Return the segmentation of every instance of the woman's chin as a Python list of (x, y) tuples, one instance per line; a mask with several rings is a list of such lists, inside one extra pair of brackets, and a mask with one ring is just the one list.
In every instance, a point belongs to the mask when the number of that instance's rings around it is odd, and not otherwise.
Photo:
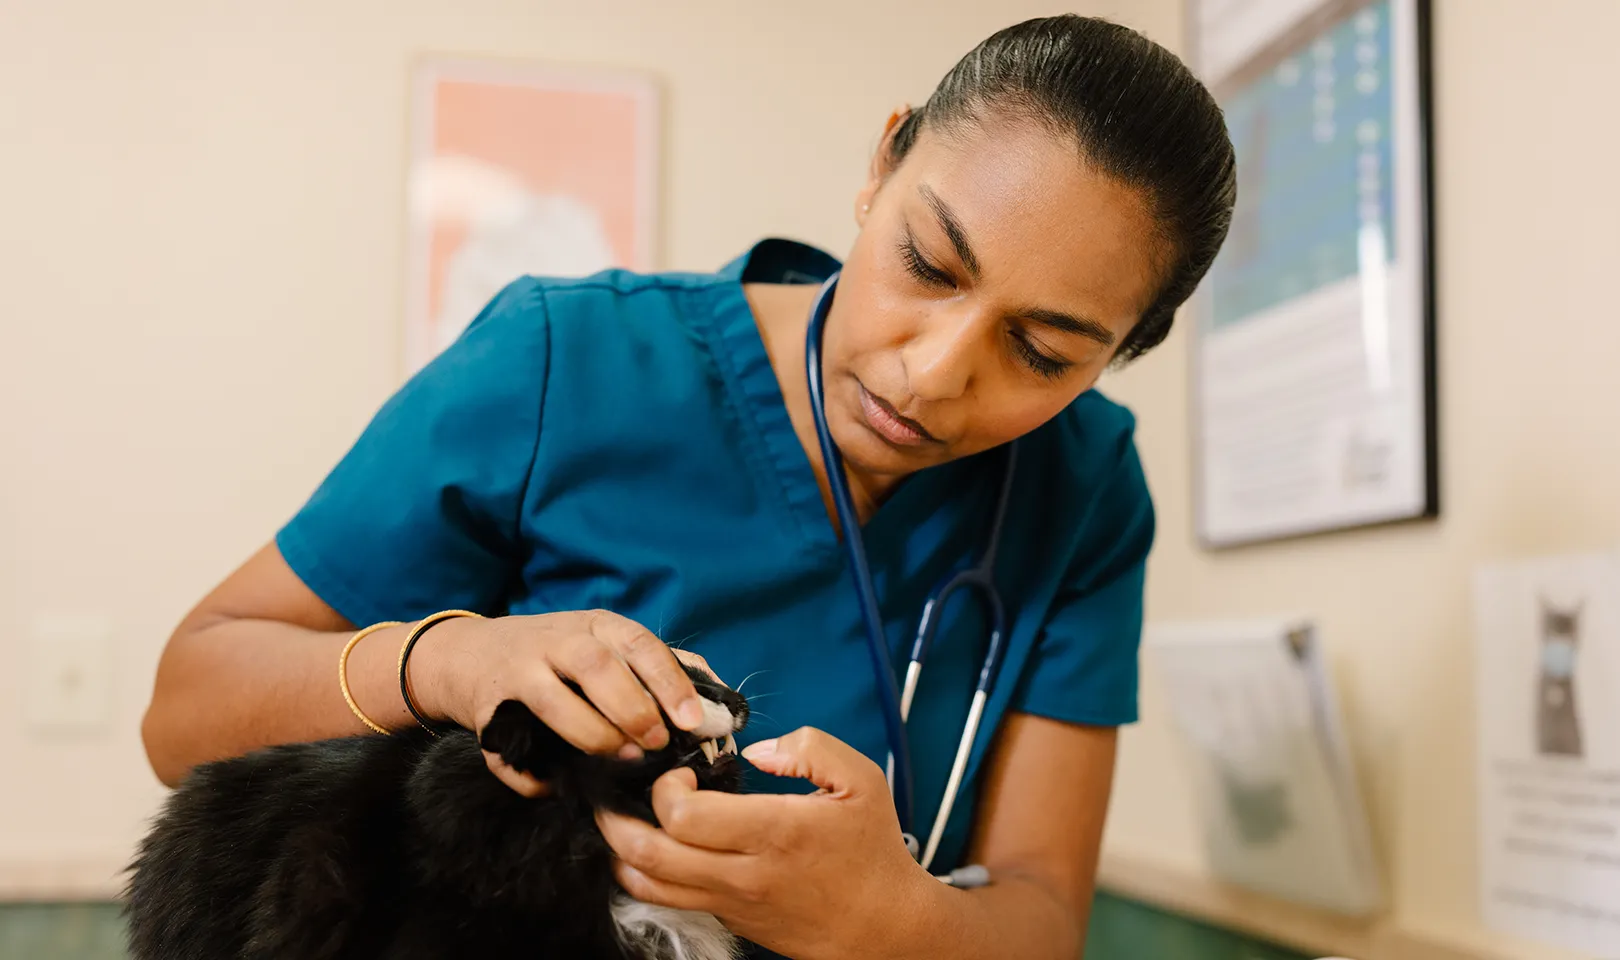
[(898, 478), (938, 464), (950, 459), (944, 446), (933, 443), (915, 446), (894, 443), (884, 438), (880, 433), (858, 420), (853, 420), (845, 431), (835, 432), (834, 436), (847, 469), (868, 476)]

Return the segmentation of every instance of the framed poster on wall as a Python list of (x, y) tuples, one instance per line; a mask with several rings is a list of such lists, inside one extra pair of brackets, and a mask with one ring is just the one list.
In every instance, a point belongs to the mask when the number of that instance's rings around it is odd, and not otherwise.
[(653, 270), (659, 133), (657, 89), (651, 79), (636, 73), (473, 59), (433, 58), (417, 63), (412, 82), (404, 346), (406, 374), (413, 373), (449, 344), (500, 289), (521, 275), (584, 276), (610, 267)]
[(1191, 305), (1194, 323), (1190, 363), (1197, 530), (1202, 543), (1213, 548), (1438, 515), (1428, 0), (1189, 0), (1192, 63), (1223, 107), (1238, 160), (1238, 198), (1229, 238)]

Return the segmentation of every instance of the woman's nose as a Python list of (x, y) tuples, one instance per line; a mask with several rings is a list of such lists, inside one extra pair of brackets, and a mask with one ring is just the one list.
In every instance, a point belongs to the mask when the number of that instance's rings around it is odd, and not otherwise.
[(939, 312), (928, 319), (901, 352), (910, 392), (920, 400), (931, 401), (954, 399), (964, 394), (972, 378), (974, 365), (982, 350), (983, 322), (969, 310), (953, 309)]

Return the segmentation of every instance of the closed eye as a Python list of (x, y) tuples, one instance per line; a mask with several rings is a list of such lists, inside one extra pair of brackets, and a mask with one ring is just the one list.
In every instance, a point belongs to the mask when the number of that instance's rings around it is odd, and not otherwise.
[[(1011, 325), (1008, 332), (1010, 346), (1018, 360), (1028, 369), (1045, 379), (1058, 379), (1073, 366), (1072, 362), (1049, 353), (1040, 347), (1034, 339), (1016, 325)], [(931, 288), (954, 289), (957, 285), (953, 276), (946, 270), (933, 263), (918, 247), (914, 236), (908, 226), (898, 248), (899, 255), (909, 274), (920, 283)]]
[(1020, 330), (1014, 329), (1009, 331), (1009, 336), (1012, 340), (1015, 352), (1023, 363), (1032, 371), (1046, 379), (1058, 379), (1073, 366), (1072, 362), (1049, 354), (1038, 347), (1033, 339)]
[(899, 253), (902, 261), (913, 278), (926, 285), (936, 287), (954, 288), (957, 284), (950, 274), (927, 259), (918, 248), (914, 237), (908, 226), (899, 246)]

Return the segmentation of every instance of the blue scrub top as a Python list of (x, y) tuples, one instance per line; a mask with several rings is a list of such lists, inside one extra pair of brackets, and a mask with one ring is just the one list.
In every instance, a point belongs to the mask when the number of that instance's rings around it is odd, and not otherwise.
[[(759, 699), (744, 744), (812, 725), (843, 739), (882, 765), (887, 755), (884, 729), (850, 573), (747, 302), (742, 283), (820, 283), (840, 266), (829, 254), (794, 242), (767, 239), (717, 273), (636, 274), (615, 269), (583, 279), (522, 278), (497, 295), (457, 340), (394, 395), (276, 540), (285, 560), (312, 590), (354, 625), (416, 618), (447, 607), (516, 615), (598, 608), (614, 611), (707, 658), (719, 676)], [(1009, 617), (1008, 652), (934, 867), (959, 866), (974, 812), (977, 777), (998, 722), (1011, 710), (1085, 724), (1116, 725), (1135, 721), (1145, 559), (1154, 535), (1154, 512), (1134, 444), (1130, 413), (1092, 390), (1023, 440), (996, 575)], [(904, 481), (863, 529), (895, 665), (903, 671), (924, 598), (947, 573), (970, 563), (981, 544), (1001, 466), (992, 452), (927, 469)], [(926, 666), (908, 725), (916, 777), (916, 830), (925, 839), (939, 804), (975, 684), (986, 638), (977, 604), (952, 600)], [(809, 783), (755, 773), (750, 789), (809, 791)]]

